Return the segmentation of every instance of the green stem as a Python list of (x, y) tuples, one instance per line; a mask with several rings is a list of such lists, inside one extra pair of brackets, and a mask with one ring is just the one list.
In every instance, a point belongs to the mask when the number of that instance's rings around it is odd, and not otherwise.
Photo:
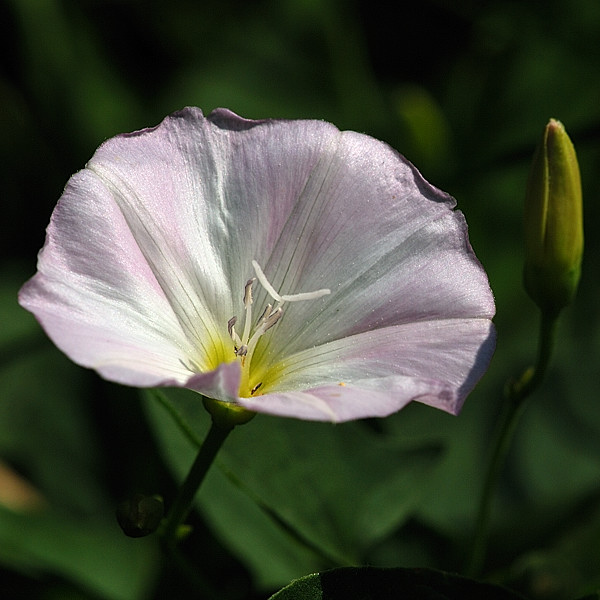
[(194, 498), (217, 454), (233, 427), (225, 427), (217, 424), (213, 421), (207, 436), (199, 450), (195, 460), (165, 520), (158, 531), (166, 548), (173, 548), (177, 541), (179, 529), (190, 512)]
[(518, 404), (524, 401), (539, 386), (543, 379), (547, 370), (551, 357), (554, 346), (557, 326), (558, 322), (558, 314), (553, 313), (551, 314), (542, 313), (536, 365), (534, 370), (532, 376), (528, 376), (528, 371), (513, 385), (507, 390), (507, 396), (510, 403), (514, 404)]
[(559, 314), (542, 314), (539, 336), (537, 360), (534, 368), (527, 369), (516, 382), (511, 382), (507, 387), (505, 401), (494, 439), (493, 449), (480, 500), (472, 546), (466, 569), (467, 574), (474, 577), (479, 575), (484, 564), (494, 493), (516, 430), (521, 418), (529, 404), (528, 399), (541, 383), (547, 370), (553, 350)]

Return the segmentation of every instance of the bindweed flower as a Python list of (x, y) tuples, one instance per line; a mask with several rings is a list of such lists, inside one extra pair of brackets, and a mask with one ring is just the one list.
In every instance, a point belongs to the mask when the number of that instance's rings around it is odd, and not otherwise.
[(570, 303), (574, 296), (579, 282), (583, 247), (582, 193), (578, 162), (573, 145), (562, 124), (552, 118), (547, 125), (534, 157), (529, 177), (525, 205), (525, 257), (524, 280), (527, 291), (531, 297), (542, 310), (555, 314)]
[(71, 178), (51, 218), (36, 275), (20, 290), (20, 304), (33, 312), (55, 344), (73, 360), (112, 381), (139, 387), (180, 386), (248, 410), (305, 419), (340, 421), (392, 414), (414, 399), (454, 413), (486, 369), (494, 348), (494, 303), (487, 279), (468, 242), (466, 223), (452, 198), (427, 183), (413, 166), (383, 142), (318, 121), (247, 120), (220, 108), (205, 118), (199, 109), (189, 108), (168, 117), (157, 127), (118, 136), (103, 143), (84, 169)]

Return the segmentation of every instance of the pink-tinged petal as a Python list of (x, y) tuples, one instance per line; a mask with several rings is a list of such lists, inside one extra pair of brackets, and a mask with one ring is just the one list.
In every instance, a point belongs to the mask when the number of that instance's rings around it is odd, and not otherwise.
[[(99, 176), (112, 191), (143, 252), (167, 293), (171, 292), (174, 302), (181, 303), (182, 287), (190, 285), (196, 293), (180, 310), (193, 316), (195, 303), (199, 301), (213, 312), (215, 324), (224, 324), (238, 308), (244, 284), (253, 273), (250, 260), (270, 256), (308, 180), (340, 133), (333, 125), (319, 121), (253, 121), (242, 118), (227, 110), (218, 109), (205, 118), (199, 109), (187, 108), (165, 119), (158, 127), (115, 137), (102, 145), (87, 166)], [(170, 254), (163, 257), (157, 248)]]
[(131, 233), (118, 207), (105, 187), (88, 171), (82, 171), (71, 179), (54, 213), (47, 232), (47, 239), (38, 259), (38, 274), (20, 290), (19, 300), (24, 307), (33, 312), (57, 346), (79, 364), (96, 369), (106, 378), (135, 386), (154, 386), (166, 380), (186, 381), (192, 373), (184, 364), (192, 350), (169, 303)]
[(465, 398), (486, 370), (495, 347), (495, 330), (488, 319), (451, 319), (437, 321), (425, 321), (394, 326), (363, 333), (315, 347), (285, 358), (273, 368), (273, 374), (264, 373), (272, 383), (261, 390), (265, 395), (239, 399), (245, 407), (256, 411), (297, 417), (307, 419), (341, 421), (372, 416), (386, 416), (398, 410), (414, 399), (454, 414), (459, 412)]
[(454, 200), (425, 181), (417, 170), (389, 146), (370, 137), (344, 131), (327, 150), (318, 168), (314, 170), (282, 233), (278, 244), (262, 267), (273, 285), (282, 293), (329, 287), (333, 294), (316, 303), (300, 303), (287, 310), (294, 315), (284, 316), (278, 334), (265, 339), (263, 350), (276, 356), (370, 329), (419, 320), (446, 318), (492, 318), (496, 309), (486, 275), (468, 243), (466, 223), (462, 214), (453, 210)]
[[(266, 413), (272, 415), (316, 421), (343, 422), (362, 418), (385, 417), (398, 411), (412, 400), (417, 400), (425, 394), (431, 394), (435, 388), (436, 382), (420, 382), (410, 377), (402, 378), (398, 377), (390, 380), (388, 390), (370, 389), (366, 386), (361, 388), (354, 385), (327, 385), (302, 391), (279, 392), (256, 398), (241, 398), (238, 403), (252, 411)], [(404, 393), (396, 398), (389, 393), (395, 385), (401, 387)]]
[[(191, 377), (184, 385), (184, 387), (191, 389), (211, 398), (227, 402), (236, 402), (240, 383), (240, 366), (238, 362), (222, 363), (215, 370), (205, 373), (197, 374)], [(162, 385), (169, 385), (167, 382)]]

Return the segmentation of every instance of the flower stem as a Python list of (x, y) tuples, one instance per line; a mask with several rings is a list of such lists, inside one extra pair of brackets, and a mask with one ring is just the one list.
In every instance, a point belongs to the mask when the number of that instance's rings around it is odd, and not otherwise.
[(492, 454), (488, 468), (479, 504), (474, 536), (466, 569), (466, 573), (472, 577), (479, 576), (484, 563), (489, 532), (493, 497), (515, 433), (521, 418), (529, 404), (528, 400), (541, 383), (548, 367), (553, 350), (559, 313), (542, 313), (539, 335), (537, 360), (534, 368), (529, 368), (515, 381), (509, 381), (505, 391), (506, 401), (503, 406), (503, 410), (497, 425)]
[(213, 420), (206, 438), (200, 448), (193, 464), (186, 478), (178, 492), (177, 496), (166, 518), (158, 531), (164, 545), (168, 549), (173, 548), (178, 540), (178, 535), (181, 526), (190, 512), (194, 498), (217, 454), (229, 434), (232, 430), (233, 426), (228, 427), (221, 424), (217, 425)]

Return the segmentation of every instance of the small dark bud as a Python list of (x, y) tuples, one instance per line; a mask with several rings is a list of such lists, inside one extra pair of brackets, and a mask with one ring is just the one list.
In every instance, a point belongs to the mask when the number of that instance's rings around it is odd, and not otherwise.
[(116, 511), (117, 520), (124, 533), (128, 536), (135, 538), (147, 536), (155, 531), (159, 526), (164, 514), (164, 504), (163, 499), (159, 496), (146, 496), (138, 494), (123, 502), (120, 503)]

